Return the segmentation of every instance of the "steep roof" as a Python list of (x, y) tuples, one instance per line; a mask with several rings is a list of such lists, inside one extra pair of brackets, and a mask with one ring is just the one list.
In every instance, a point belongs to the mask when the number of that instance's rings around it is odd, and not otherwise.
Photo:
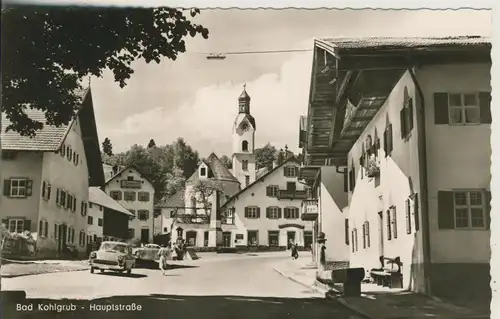
[(23, 136), (11, 130), (5, 133), (5, 129), (12, 123), (6, 118), (6, 114), (2, 113), (2, 124), (1, 141), (3, 150), (30, 151), (53, 152), (58, 151), (63, 145), (66, 137), (74, 123), (75, 119), (79, 119), (89, 174), (89, 186), (104, 186), (104, 177), (103, 168), (101, 164), (101, 156), (91, 92), (90, 86), (83, 90), (79, 90), (75, 93), (81, 97), (82, 101), (74, 117), (68, 125), (64, 125), (57, 127), (46, 124), (47, 120), (43, 111), (32, 109), (25, 110), (28, 117), (44, 124), (43, 128), (37, 132), (34, 138)]
[(289, 157), (289, 158), (279, 165), (278, 165), (260, 177), (258, 178), (252, 183), (229, 198), (228, 197), (227, 201), (220, 207), (223, 208), (230, 202), (235, 198), (240, 196), (244, 193), (251, 189), (254, 186), (276, 171), (281, 168), (286, 164), (292, 162), (299, 164), (299, 161), (293, 156)]
[(131, 168), (137, 171), (141, 176), (141, 178), (143, 178), (149, 182), (150, 184), (155, 185), (146, 177), (145, 177), (143, 173), (136, 165), (132, 164), (124, 167), (120, 170), (114, 175), (105, 182), (105, 185), (107, 185), (113, 180), (117, 177), (121, 175), (126, 170)]
[(127, 215), (134, 216), (133, 214), (120, 204), (114, 200), (110, 197), (98, 187), (89, 187), (89, 201), (91, 202), (113, 210)]
[[(217, 156), (212, 152), (209, 157), (202, 162), (207, 165), (208, 169), (208, 177), (212, 179), (223, 181), (227, 181), (238, 182), (238, 181), (230, 172), (227, 168)], [(197, 169), (186, 182), (193, 182), (199, 180), (198, 171)]]
[(184, 196), (185, 194), (185, 190), (184, 188), (179, 190), (174, 194), (163, 201), (154, 206), (160, 208), (181, 208), (185, 206)]

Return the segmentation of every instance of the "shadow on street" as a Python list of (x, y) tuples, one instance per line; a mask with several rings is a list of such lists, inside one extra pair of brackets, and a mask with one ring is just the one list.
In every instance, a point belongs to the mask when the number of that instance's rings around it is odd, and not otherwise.
[[(337, 303), (320, 298), (284, 298), (233, 296), (198, 296), (164, 295), (155, 294), (146, 296), (120, 296), (90, 300), (66, 300), (28, 299), (23, 305), (33, 305), (33, 311), (17, 311), (15, 304), (5, 305), (4, 318), (120, 318), (154, 318), (158, 317), (172, 319), (183, 318), (212, 319), (243, 319), (310, 318), (341, 319), (356, 318), (354, 315)], [(45, 307), (52, 305), (68, 307), (73, 304), (73, 310), (51, 311), (39, 310), (38, 305)], [(128, 310), (112, 310), (112, 308), (121, 306), (129, 306)]]
[(95, 273), (97, 275), (113, 276), (120, 277), (131, 278), (135, 278), (137, 279), (147, 277), (147, 275), (143, 274), (132, 273), (130, 274), (123, 273), (111, 271), (107, 271), (103, 272)]

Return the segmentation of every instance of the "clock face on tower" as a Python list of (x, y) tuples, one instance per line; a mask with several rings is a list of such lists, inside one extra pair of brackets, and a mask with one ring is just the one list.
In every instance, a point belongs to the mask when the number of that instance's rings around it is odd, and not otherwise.
[(247, 121), (245, 121), (240, 124), (240, 129), (243, 131), (248, 131), (250, 127)]

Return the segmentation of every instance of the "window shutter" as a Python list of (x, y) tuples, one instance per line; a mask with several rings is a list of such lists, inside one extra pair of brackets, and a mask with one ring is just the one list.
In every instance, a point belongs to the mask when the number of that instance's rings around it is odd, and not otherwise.
[(353, 181), (353, 190), (354, 190), (356, 183), (356, 177), (355, 168), (353, 165), (352, 172), (353, 179), (352, 179)]
[[(131, 192), (131, 201), (136, 201), (136, 192)], [(143, 196), (144, 201), (149, 201), (149, 198), (147, 198), (149, 194), (147, 193), (143, 193), (142, 198)]]
[(31, 180), (27, 180), (26, 183), (26, 196), (32, 196), (33, 181)]
[(362, 168), (364, 165), (364, 154), (362, 154), (359, 159), (359, 163)]
[(282, 217), (282, 210), (279, 206), (277, 209), (278, 209), (278, 218), (281, 219)]
[(363, 249), (366, 249), (366, 223), (363, 223)]
[(492, 123), (491, 106), (491, 93), (489, 92), (480, 92), (479, 94), (480, 114), (481, 123), (490, 124)]
[(10, 191), (11, 181), (8, 179), (6, 179), (4, 180), (3, 195), (9, 197), (10, 195)]
[(287, 167), (285, 167), (287, 166), (283, 167), (283, 173), (286, 178), (287, 176)]
[(391, 221), (391, 215), (390, 210), (387, 210), (386, 213), (386, 217), (387, 217), (386, 221), (387, 225), (387, 240), (391, 240), (392, 238)]
[(406, 230), (407, 234), (411, 234), (412, 233), (411, 228), (411, 218), (410, 203), (411, 205), (410, 199), (408, 199), (405, 201), (406, 217)]
[(39, 223), (39, 227), (38, 231), (42, 237), (43, 235), (43, 221), (40, 221)]
[(344, 192), (348, 192), (349, 191), (348, 178), (348, 173), (346, 169), (343, 174), (344, 176)]
[(486, 191), (485, 193), (486, 209), (486, 226), (488, 230), (490, 229), (491, 217), (490, 210), (491, 212), (491, 193), (490, 191)]
[(449, 120), (448, 99), (448, 94), (446, 93), (434, 93), (434, 108), (435, 124), (449, 124)]
[(45, 225), (44, 234), (47, 238), (48, 236), (48, 223), (49, 222), (45, 221)]
[(383, 147), (385, 155), (386, 158), (388, 155), (388, 144), (387, 131), (388, 133), (387, 128), (385, 131), (384, 129), (383, 138), (383, 142), (384, 146)]
[(260, 207), (257, 207), (257, 218), (260, 218)]
[(296, 166), (295, 169), (295, 176), (298, 177), (299, 175), (299, 167)]
[(348, 245), (349, 245), (349, 220), (347, 219), (345, 219), (345, 244)]
[(56, 204), (59, 204), (60, 196), (60, 190), (58, 187), (56, 190)]
[(74, 213), (76, 210), (77, 205), (77, 201), (75, 197), (73, 197), (73, 201), (72, 210)]
[(412, 131), (414, 125), (413, 116), (414, 118), (413, 111), (413, 100), (411, 97), (408, 102), (408, 108), (407, 110), (408, 114), (407, 114), (409, 121), (408, 133)]
[(44, 180), (42, 183), (42, 194), (41, 194), (44, 199), (46, 198), (46, 184), (47, 184)]
[(393, 135), (392, 124), (390, 124), (388, 128), (388, 143), (389, 141), (388, 149), (389, 153), (392, 152), (393, 148)]
[(46, 194), (48, 201), (51, 197), (51, 184), (48, 184), (47, 187), (47, 194)]
[(401, 134), (401, 138), (403, 139), (405, 138), (407, 134), (406, 129), (406, 118), (405, 113), (406, 108), (404, 106), (400, 111), (400, 120), (401, 130), (400, 128)]
[(24, 221), (24, 231), (27, 231), (31, 232), (31, 220), (27, 219), (25, 220)]
[(393, 238), (396, 239), (398, 234), (397, 219), (397, 211), (395, 207), (392, 209), (393, 217)]
[(455, 225), (454, 206), (454, 197), (453, 192), (449, 191), (438, 191), (438, 229), (454, 229)]
[(266, 196), (268, 196), (269, 198), (270, 194), (270, 187), (268, 186), (266, 186)]
[(419, 231), (420, 220), (419, 219), (419, 203), (418, 194), (417, 192), (414, 196), (414, 200), (413, 202), (414, 206), (413, 210), (414, 218), (415, 231)]
[(117, 191), (117, 196), (118, 194), (117, 198), (118, 196), (118, 200), (122, 200), (123, 196), (122, 198), (123, 195), (121, 191)]
[(266, 207), (266, 218), (270, 218), (270, 208), (268, 207)]
[(245, 218), (248, 218), (248, 207), (245, 207), (245, 213), (244, 211)]
[(353, 252), (355, 252), (355, 248), (354, 241), (355, 243), (354, 236), (354, 230), (352, 230), (351, 235), (352, 251)]
[(366, 231), (367, 243), (367, 247), (370, 247), (370, 236), (369, 223), (367, 220), (366, 225)]

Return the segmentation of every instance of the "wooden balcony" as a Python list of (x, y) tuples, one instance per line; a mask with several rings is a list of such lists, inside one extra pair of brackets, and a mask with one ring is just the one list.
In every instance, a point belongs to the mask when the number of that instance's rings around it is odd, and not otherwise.
[(182, 214), (177, 217), (177, 223), (190, 224), (209, 224), (210, 222), (210, 215), (202, 214)]
[(317, 219), (318, 215), (318, 200), (316, 199), (308, 199), (302, 201), (301, 214), (301, 219), (304, 221), (314, 221)]
[(307, 191), (303, 190), (297, 190), (293, 191), (289, 190), (279, 190), (278, 193), (278, 199), (288, 199), (292, 200), (297, 199), (307, 199)]

